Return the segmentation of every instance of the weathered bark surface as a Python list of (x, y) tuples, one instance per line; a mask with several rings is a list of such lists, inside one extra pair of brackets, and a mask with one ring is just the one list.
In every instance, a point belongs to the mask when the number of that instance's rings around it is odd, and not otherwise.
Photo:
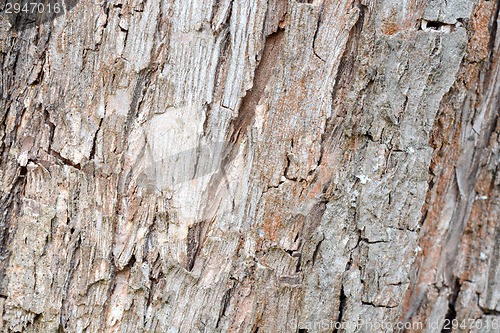
[[(0, 160), (0, 307), (3, 332), (297, 332), (333, 332), (332, 323), (426, 323), (407, 332), (499, 332), (490, 324), (500, 320), (500, 149), (500, 34), (498, 30), (499, 1), (489, 0), (171, 0), (80, 0), (71, 11), (40, 27), (16, 31), (3, 24), (0, 30), (1, 95)], [(447, 320), (481, 319), (483, 329), (442, 329)], [(351, 326), (338, 332), (394, 331)]]

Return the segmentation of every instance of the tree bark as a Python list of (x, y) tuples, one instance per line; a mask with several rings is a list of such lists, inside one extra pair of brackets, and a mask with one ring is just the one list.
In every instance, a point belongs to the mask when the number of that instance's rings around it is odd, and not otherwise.
[(500, 64), (499, 1), (475, 0), (117, 0), (111, 1), (79, 0), (62, 14), (40, 24), (18, 23), (0, 12), (0, 96), (0, 223), (0, 328), (8, 332), (499, 332), (500, 322)]

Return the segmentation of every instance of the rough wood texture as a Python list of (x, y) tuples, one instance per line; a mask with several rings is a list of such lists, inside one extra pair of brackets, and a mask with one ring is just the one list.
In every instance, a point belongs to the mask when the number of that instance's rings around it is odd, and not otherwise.
[[(354, 326), (357, 321), (376, 323), (424, 323), (424, 328), (414, 326), (406, 332), (499, 332), (490, 324), (500, 320), (500, 64), (499, 1), (489, 0), (112, 0), (81, 0), (69, 12), (38, 28), (15, 31), (3, 24), (0, 33), (0, 119), (0, 232), (0, 325), (5, 332), (391, 332), (395, 330)], [(484, 328), (445, 329), (445, 320), (480, 319)], [(334, 329), (335, 322), (344, 323), (344, 329)]]

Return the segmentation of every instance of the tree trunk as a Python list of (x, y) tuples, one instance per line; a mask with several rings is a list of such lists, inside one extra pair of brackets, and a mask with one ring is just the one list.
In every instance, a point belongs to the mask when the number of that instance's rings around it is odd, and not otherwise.
[(499, 0), (214, 0), (78, 0), (58, 16), (34, 24), (0, 12), (0, 94), (0, 187), (0, 328), (8, 332), (500, 332), (500, 65)]

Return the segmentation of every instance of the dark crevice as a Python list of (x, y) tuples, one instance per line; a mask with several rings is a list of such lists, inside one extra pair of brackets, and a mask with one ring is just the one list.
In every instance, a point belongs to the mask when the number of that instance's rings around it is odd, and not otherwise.
[[(366, 238), (362, 238), (364, 237), (360, 238), (360, 241), (362, 241), (367, 244), (373, 244), (386, 243), (389, 241), (384, 240), (370, 241)], [(394, 229), (401, 230), (401, 229), (394, 228)]]
[(324, 62), (326, 62), (327, 61), (320, 56), (318, 54), (316, 51), (316, 46), (315, 48), (317, 38), (323, 15), (325, 6), (325, 1), (322, 5), (322, 7), (320, 13), (319, 13), (316, 27), (315, 32), (313, 37), (312, 48), (314, 55), (319, 59)]
[[(450, 323), (457, 317), (457, 314), (455, 306), (461, 286), (458, 280), (459, 279), (456, 279), (454, 285), (451, 290), (451, 293), (449, 297), (448, 308), (445, 318), (445, 322)], [(444, 325), (441, 331), (441, 333), (451, 333), (452, 331), (452, 326), (451, 324), (449, 325)]]
[(20, 169), (19, 176), (17, 177), (24, 177), (22, 178), (26, 177), (27, 173), (27, 168), (25, 166), (21, 166)]
[(98, 128), (95, 133), (94, 135), (93, 142), (89, 157), (89, 160), (93, 160), (95, 157), (96, 148), (97, 138), (102, 125), (103, 119), (105, 118), (101, 118), (99, 124), (98, 123)]
[(290, 154), (290, 153), (286, 155), (285, 169), (283, 173), (283, 175), (287, 180), (294, 181), (298, 181), (298, 178), (296, 177), (292, 177), (288, 176), (288, 173), (291, 162), (291, 158), (292, 154)]
[(442, 22), (437, 21), (433, 21), (422, 19), (420, 25), (419, 30), (426, 31), (438, 31), (442, 32), (449, 33), (455, 30), (455, 24), (450, 24)]
[(54, 150), (50, 149), (49, 154), (56, 158), (61, 164), (70, 166), (76, 169), (81, 170), (81, 168), (80, 163), (75, 163), (69, 159), (64, 157), (60, 155), (60, 153)]
[[(338, 316), (337, 321), (340, 325), (335, 325), (335, 327), (340, 326), (341, 326), (344, 315), (347, 302), (347, 297), (345, 294), (343, 286), (342, 285), (341, 289), (339, 305), (339, 312)], [(333, 333), (337, 333), (339, 329), (335, 328), (333, 332)]]
[(484, 315), (496, 316), (500, 316), (500, 311), (492, 309), (491, 309), (480, 307), (480, 308)]
[[(31, 323), (31, 325), (33, 325), (39, 321), (42, 321), (43, 314), (41, 313), (35, 313), (35, 314)], [(36, 273), (36, 270), (35, 271)]]
[(438, 30), (438, 28), (440, 28), (443, 24), (444, 23), (433, 21), (428, 21), (427, 26), (427, 27), (431, 29)]
[(301, 236), (301, 233), (299, 232), (297, 232), (295, 237), (294, 238), (294, 243), (297, 243), (298, 239), (299, 241), (299, 236)]
[(121, 271), (120, 269), (120, 272), (126, 269), (130, 269), (135, 265), (136, 261), (136, 259), (135, 254), (132, 254), (127, 263)]
[(356, 246), (356, 247), (351, 250), (350, 251), (349, 261), (348, 261), (346, 265), (345, 272), (349, 271), (351, 269), (353, 262), (353, 250), (357, 248), (358, 245), (359, 247), (359, 240), (358, 238), (358, 242)]
[(302, 260), (302, 256), (299, 252), (299, 255), (296, 266), (295, 272), (297, 273), (301, 271), (302, 270), (301, 265)]
[[(421, 228), (424, 224), (428, 216), (429, 212), (427, 205), (428, 204), (424, 205), (422, 209), (423, 211), (422, 216), (421, 216), (417, 225), (417, 229)], [(429, 192), (432, 190), (433, 186), (429, 186)]]
[(363, 305), (367, 305), (372, 306), (378, 308), (393, 309), (397, 307), (398, 307), (398, 305), (392, 306), (384, 305), (380, 305), (369, 302), (363, 301), (361, 302)]
[[(494, 51), (496, 38), (498, 31), (498, 22), (500, 7), (500, 2), (497, 2), (495, 13), (491, 22), (492, 22), (490, 28), (490, 39), (488, 48), (489, 50), (489, 65), (493, 64), (494, 60), (495, 53)], [(488, 73), (489, 75), (489, 71), (485, 71)]]
[(262, 194), (263, 194), (267, 193), (270, 189), (275, 189), (279, 188), (279, 187), (282, 183), (281, 181), (279, 185), (270, 185), (265, 188), (262, 192)]

